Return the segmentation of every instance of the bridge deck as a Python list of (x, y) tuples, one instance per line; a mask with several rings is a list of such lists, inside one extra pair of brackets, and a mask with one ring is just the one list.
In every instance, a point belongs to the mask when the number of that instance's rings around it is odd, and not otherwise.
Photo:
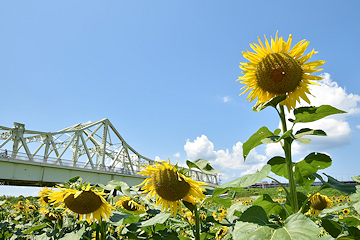
[[(0, 153), (0, 183), (4, 185), (40, 186), (53, 186), (57, 183), (62, 183), (75, 176), (79, 176), (91, 183), (99, 183), (106, 184), (111, 180), (117, 180), (126, 182), (130, 186), (140, 184), (147, 176), (137, 174), (139, 171), (122, 168), (93, 166), (87, 165), (83, 162), (77, 162), (75, 163), (70, 160), (61, 159), (61, 161), (56, 161), (56, 159), (51, 157), (45, 158), (42, 156), (35, 156), (30, 159), (28, 157), (25, 153), (17, 153), (15, 157), (10, 155), (12, 153), (7, 151)], [(209, 186), (215, 187), (218, 185), (208, 182)]]

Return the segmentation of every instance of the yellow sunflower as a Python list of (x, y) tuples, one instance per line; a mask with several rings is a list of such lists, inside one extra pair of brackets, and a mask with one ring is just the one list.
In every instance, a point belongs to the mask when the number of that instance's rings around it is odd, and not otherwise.
[(138, 173), (143, 175), (150, 176), (137, 186), (145, 185), (141, 189), (146, 193), (148, 193), (147, 197), (152, 198), (155, 194), (156, 198), (156, 206), (161, 205), (161, 209), (166, 211), (170, 208), (171, 212), (174, 217), (177, 213), (178, 209), (181, 209), (181, 200), (189, 202), (195, 205), (206, 197), (202, 192), (206, 190), (200, 185), (208, 185), (205, 183), (196, 181), (179, 172), (176, 167), (172, 166), (169, 159), (168, 163), (162, 159), (160, 162), (155, 162), (155, 165), (143, 165), (144, 170)]
[(241, 95), (251, 90), (247, 98), (250, 102), (257, 98), (257, 104), (265, 102), (274, 97), (282, 95), (286, 95), (286, 99), (279, 104), (284, 105), (290, 110), (295, 108), (296, 102), (300, 102), (300, 98), (311, 104), (306, 94), (311, 95), (309, 85), (311, 84), (320, 85), (312, 80), (320, 80), (323, 78), (309, 74), (323, 70), (324, 69), (315, 69), (325, 63), (325, 61), (319, 61), (307, 62), (316, 51), (312, 50), (309, 54), (303, 55), (309, 44), (305, 39), (297, 43), (291, 50), (292, 35), (290, 34), (287, 43), (282, 38), (278, 38), (277, 32), (274, 40), (271, 36), (271, 47), (265, 35), (265, 46), (258, 37), (260, 45), (254, 43), (249, 45), (255, 52), (246, 51), (242, 53), (244, 57), (251, 62), (247, 63), (240, 63), (240, 67), (245, 75), (236, 80), (247, 85), (240, 89), (247, 89), (239, 95)]
[(350, 210), (348, 209), (343, 209), (343, 214), (347, 216), (348, 215), (350, 214)]
[(129, 211), (136, 212), (145, 212), (146, 210), (146, 208), (140, 204), (139, 204), (130, 197), (128, 197), (122, 196), (119, 201), (116, 202), (115, 206), (118, 206)]
[(82, 190), (62, 188), (58, 186), (57, 187), (61, 191), (53, 191), (48, 195), (50, 200), (54, 204), (60, 203), (59, 207), (66, 207), (65, 212), (67, 211), (74, 212), (76, 218), (79, 214), (79, 220), (80, 222), (84, 216), (88, 223), (97, 221), (100, 222), (102, 218), (107, 219), (111, 214), (111, 210), (115, 208), (110, 205), (102, 196), (106, 195), (103, 191), (99, 191), (95, 189), (90, 189), (90, 182), (86, 187), (82, 187)]
[(49, 193), (53, 192), (52, 191), (52, 189), (48, 189), (46, 186), (43, 190), (39, 191), (39, 197), (38, 201), (40, 202), (40, 205), (45, 206), (47, 206), (49, 202), (49, 198), (48, 197)]
[(217, 240), (219, 240), (225, 236), (228, 231), (228, 228), (226, 226), (222, 226), (216, 233), (215, 238)]
[(50, 221), (54, 221), (55, 220), (63, 218), (61, 214), (54, 211), (54, 212), (44, 207), (41, 207), (39, 211), (42, 214)]
[(310, 199), (311, 205), (309, 211), (310, 214), (313, 215), (317, 216), (322, 210), (326, 208), (330, 208), (330, 207), (333, 203), (326, 195), (322, 195), (319, 193), (315, 193)]

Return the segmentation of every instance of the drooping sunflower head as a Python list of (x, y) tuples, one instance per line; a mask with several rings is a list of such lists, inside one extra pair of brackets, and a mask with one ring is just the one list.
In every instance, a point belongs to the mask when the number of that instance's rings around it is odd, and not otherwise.
[(130, 197), (128, 197), (122, 196), (119, 201), (117, 201), (115, 205), (120, 207), (124, 209), (129, 211), (138, 213), (141, 212), (145, 212), (146, 210), (146, 208), (140, 204), (138, 203)]
[(201, 185), (208, 185), (205, 183), (196, 181), (186, 176), (178, 171), (177, 167), (172, 166), (169, 159), (169, 163), (163, 160), (159, 162), (155, 162), (155, 165), (143, 165), (144, 170), (138, 173), (150, 177), (146, 179), (138, 186), (142, 186), (142, 190), (147, 193), (149, 198), (156, 196), (156, 206), (161, 204), (162, 208), (162, 211), (170, 208), (172, 215), (176, 215), (179, 208), (181, 208), (181, 200), (182, 200), (195, 204), (201, 201), (206, 196), (202, 193), (206, 190)]
[(330, 208), (330, 207), (333, 203), (326, 195), (322, 195), (319, 193), (315, 193), (310, 199), (311, 204), (310, 208), (309, 212), (310, 211), (312, 215), (318, 215), (323, 209)]
[(16, 204), (16, 208), (20, 211), (24, 211), (26, 208), (24, 207), (26, 207), (22, 201), (20, 201)]
[(51, 190), (46, 187), (43, 190), (39, 191), (39, 197), (38, 201), (40, 202), (40, 205), (45, 206), (47, 206), (49, 202), (49, 198), (48, 197), (49, 193), (53, 192), (52, 191), (52, 188)]
[(42, 214), (50, 221), (54, 221), (62, 218), (62, 214), (60, 213), (58, 209), (49, 210), (49, 209), (45, 207), (41, 207), (39, 211)]
[(102, 196), (106, 195), (103, 191), (99, 191), (95, 189), (91, 189), (90, 183), (86, 187), (82, 187), (82, 190), (72, 189), (63, 188), (59, 187), (60, 191), (54, 191), (49, 194), (49, 200), (55, 204), (60, 204), (60, 207), (65, 207), (67, 211), (74, 212), (76, 218), (79, 214), (79, 220), (80, 222), (84, 216), (87, 222), (100, 222), (102, 218), (107, 219), (111, 214), (111, 210), (114, 209)]
[(325, 61), (319, 61), (307, 62), (316, 51), (312, 50), (309, 54), (303, 55), (309, 44), (307, 40), (302, 40), (291, 49), (292, 36), (290, 35), (288, 41), (286, 42), (276, 34), (275, 39), (271, 38), (271, 46), (265, 35), (265, 46), (259, 38), (259, 45), (255, 43), (249, 45), (255, 52), (246, 51), (242, 53), (244, 57), (251, 62), (247, 63), (240, 63), (240, 67), (245, 75), (236, 80), (247, 85), (240, 89), (246, 89), (240, 95), (250, 91), (247, 100), (252, 101), (257, 98), (257, 104), (265, 102), (274, 97), (282, 95), (286, 95), (286, 99), (279, 104), (284, 105), (290, 110), (295, 108), (296, 102), (300, 102), (300, 98), (311, 104), (306, 94), (311, 94), (309, 84), (320, 85), (312, 80), (321, 80), (323, 77), (314, 76), (309, 74), (323, 70), (321, 69), (315, 69), (325, 63)]

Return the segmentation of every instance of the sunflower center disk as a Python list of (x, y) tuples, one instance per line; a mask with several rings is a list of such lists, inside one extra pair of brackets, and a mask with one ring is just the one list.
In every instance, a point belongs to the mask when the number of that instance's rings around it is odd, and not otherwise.
[(88, 214), (94, 212), (99, 209), (102, 204), (101, 198), (93, 192), (91, 190), (89, 191), (84, 191), (76, 198), (74, 198), (74, 194), (70, 194), (69, 196), (65, 198), (64, 202), (67, 208), (68, 208), (72, 211), (79, 214)]
[(264, 57), (259, 63), (257, 67), (255, 72), (256, 80), (260, 88), (267, 92), (273, 93), (275, 94), (284, 95), (295, 90), (301, 80), (303, 72), (299, 63), (292, 57), (285, 53), (271, 53)]
[(175, 201), (179, 200), (183, 198), (189, 193), (190, 187), (189, 183), (188, 183), (183, 179), (182, 178), (180, 182), (177, 172), (173, 170), (169, 169), (164, 169), (166, 170), (161, 170), (154, 175), (153, 180), (154, 188), (157, 194), (164, 199), (170, 201)]

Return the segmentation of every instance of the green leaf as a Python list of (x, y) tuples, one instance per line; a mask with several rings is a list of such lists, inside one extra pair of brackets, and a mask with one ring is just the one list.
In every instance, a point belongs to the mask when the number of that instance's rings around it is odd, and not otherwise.
[(285, 220), (284, 226), (280, 227), (269, 227), (269, 225), (264, 225), (258, 224), (251, 222), (246, 222), (240, 221), (236, 222), (233, 233), (233, 239), (251, 239), (272, 240), (276, 239), (287, 240), (299, 240), (316, 239), (317, 235), (320, 230), (316, 224), (311, 220), (301, 213), (297, 213), (292, 215)]
[(171, 213), (160, 212), (162, 213), (158, 214), (154, 217), (142, 222), (138, 223), (139, 227), (143, 227), (150, 226), (154, 225), (158, 223), (158, 224), (162, 224), (170, 217)]
[(344, 217), (343, 219), (339, 219), (339, 221), (345, 223), (349, 226), (356, 226), (360, 225), (360, 219), (353, 217)]
[(306, 135), (312, 135), (323, 136), (327, 136), (325, 132), (322, 130), (321, 129), (315, 130), (307, 128), (303, 128), (303, 129), (298, 130), (294, 136), (296, 140), (297, 139), (300, 138)]
[(266, 138), (275, 135), (265, 126), (261, 128), (246, 141), (243, 145), (243, 150), (244, 162), (246, 158), (251, 150), (256, 147), (264, 143), (261, 141)]
[(246, 206), (240, 201), (231, 205), (230, 208), (228, 208), (227, 212), (226, 217), (230, 222), (234, 222), (231, 220), (237, 219), (237, 216), (240, 216), (242, 212), (243, 212), (249, 208), (251, 207), (248, 205)]
[(138, 223), (140, 219), (140, 216), (138, 215), (131, 215), (126, 218), (124, 218), (123, 223), (123, 225), (135, 223)]
[(66, 234), (63, 238), (60, 239), (67, 240), (77, 240), (81, 239), (85, 231), (85, 224), (79, 231), (75, 232), (74, 231)]
[(113, 214), (110, 218), (109, 220), (112, 225), (119, 226), (123, 225), (123, 219), (127, 218), (128, 216), (129, 218), (129, 215), (119, 212), (112, 212)]
[(207, 174), (215, 174), (220, 172), (212, 168), (210, 164), (207, 160), (203, 159), (198, 159), (193, 162), (186, 160), (186, 164), (188, 165), (189, 169), (194, 168), (196, 168)]
[(286, 160), (284, 157), (278, 156), (276, 156), (272, 158), (266, 163), (270, 165), (271, 165), (271, 171), (277, 175), (285, 178), (288, 179), (288, 176), (286, 164)]
[[(308, 211), (311, 205), (311, 203), (308, 199), (307, 195), (303, 194), (305, 193), (299, 192), (297, 190), (297, 194), (298, 206), (302, 206), (305, 201), (307, 200), (307, 204), (306, 202), (303, 209), (302, 208), (302, 213), (304, 213)], [(291, 204), (289, 199), (287, 197), (285, 206), (290, 206)], [(287, 210), (289, 210), (289, 212), (291, 212), (291, 208)]]
[(286, 99), (286, 95), (280, 95), (282, 96), (278, 96), (274, 97), (267, 101), (263, 103), (261, 103), (253, 107), (253, 111), (259, 112), (269, 106), (276, 108), (276, 107), (278, 104), (279, 103)]
[(305, 128), (296, 132), (295, 136), (294, 134), (294, 139), (299, 142), (306, 144), (309, 144), (311, 141), (311, 139), (302, 138), (303, 136), (308, 135), (326, 136), (326, 133), (322, 130), (315, 130), (307, 128)]
[(274, 135), (279, 135), (281, 133), (281, 129), (277, 128), (279, 129), (277, 129), (274, 131)]
[(276, 229), (272, 238), (273, 239), (294, 239), (298, 240), (303, 239), (315, 239), (320, 229), (318, 227), (315, 223), (304, 215), (300, 213), (296, 214), (294, 214), (287, 218), (283, 227), (279, 229)]
[(46, 225), (48, 224), (44, 223), (43, 224), (35, 226), (26, 230), (25, 232), (24, 230), (24, 234), (29, 234), (31, 232), (42, 229), (48, 226)]
[(299, 139), (294, 139), (297, 141), (304, 144), (309, 144), (311, 141), (311, 139), (303, 138), (297, 138)]
[(211, 201), (224, 206), (227, 208), (229, 208), (231, 206), (231, 202), (232, 203), (230, 198), (222, 198), (217, 196), (213, 196), (208, 198), (207, 199), (206, 197), (205, 202)]
[(340, 211), (346, 208), (347, 208), (351, 207), (346, 203), (343, 205), (330, 208), (326, 208), (321, 211), (318, 216), (323, 218), (323, 217), (327, 216), (327, 217), (332, 214), (332, 213), (336, 211)]
[(303, 123), (308, 122), (312, 122), (323, 118), (330, 115), (342, 113), (346, 113), (346, 112), (335, 108), (329, 105), (323, 105), (319, 107), (301, 107), (294, 110), (295, 119), (294, 123), (303, 122)]
[(348, 230), (349, 236), (354, 237), (350, 239), (360, 239), (360, 230), (356, 227), (348, 227)]
[(272, 236), (274, 229), (266, 225), (262, 226), (258, 224), (247, 222), (237, 221), (235, 225), (234, 229), (232, 233), (233, 237), (233, 239), (243, 239), (266, 240), (270, 240)]
[(350, 195), (350, 198), (352, 205), (357, 212), (358, 213), (360, 214), (360, 185), (357, 185), (356, 188), (356, 192)]
[(315, 177), (311, 174), (316, 172), (320, 169), (324, 169), (330, 166), (332, 161), (330, 157), (325, 154), (317, 153), (313, 152), (304, 158), (305, 159), (295, 164), (295, 179), (297, 183), (307, 189), (309, 189), (310, 185), (314, 182), (315, 178)]
[(332, 237), (336, 238), (339, 234), (343, 232), (343, 227), (338, 223), (332, 220), (328, 219), (322, 219), (322, 223), (321, 224), (324, 228)]
[(110, 191), (115, 189), (120, 191), (125, 195), (129, 197), (133, 197), (130, 191), (130, 188), (127, 183), (126, 183), (122, 181), (114, 180), (110, 180), (107, 184), (106, 186), (100, 183), (98, 185), (106, 190)]
[(268, 218), (267, 214), (263, 208), (259, 206), (252, 206), (245, 211), (244, 211), (239, 220), (245, 222), (249, 222), (254, 223), (260, 225), (265, 225), (269, 224)]
[(68, 182), (70, 183), (74, 183), (78, 181), (80, 179), (81, 181), (81, 177), (80, 176), (76, 176), (70, 179), (69, 180)]
[(271, 167), (270, 165), (266, 165), (260, 170), (262, 171), (257, 171), (256, 173), (247, 175), (244, 176), (226, 183), (219, 186), (215, 188), (213, 195), (213, 196), (217, 196), (225, 192), (229, 189), (232, 189), (236, 191), (242, 189), (242, 188), (250, 186), (264, 179), (270, 173)]
[(273, 201), (269, 194), (264, 194), (256, 200), (254, 201), (252, 205), (254, 206), (258, 206), (262, 207), (265, 211), (268, 217), (272, 214), (275, 215), (279, 215), (282, 219), (286, 219), (286, 213), (282, 206), (278, 203)]
[(352, 177), (352, 181), (353, 180), (357, 182), (360, 183), (360, 175)]
[(312, 173), (312, 175), (313, 175), (320, 180), (323, 184), (327, 186), (338, 190), (347, 194), (351, 194), (356, 192), (356, 188), (355, 185), (346, 184), (338, 181), (332, 177), (324, 173), (323, 174), (328, 177), (328, 182), (325, 182), (325, 181), (320, 175), (316, 173)]

